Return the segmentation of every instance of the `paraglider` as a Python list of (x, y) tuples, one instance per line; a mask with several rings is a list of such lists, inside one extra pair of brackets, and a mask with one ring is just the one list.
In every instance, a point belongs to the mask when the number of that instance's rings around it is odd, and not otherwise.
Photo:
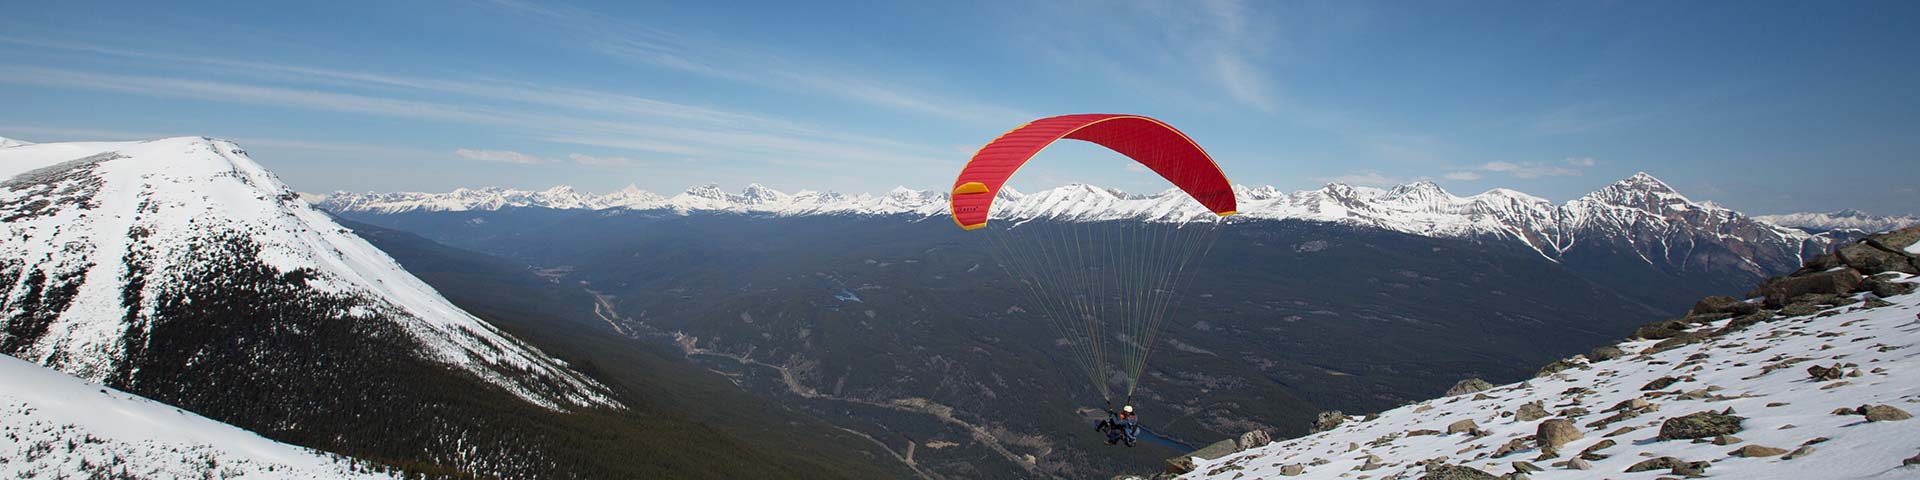
[[(1122, 441), (1132, 447), (1141, 429), (1131, 403), (1159, 332), (1180, 292), (1194, 282), (1193, 268), (1208, 252), (1237, 206), (1232, 187), (1210, 156), (1185, 134), (1158, 120), (1139, 115), (1079, 114), (1040, 118), (1007, 132), (980, 148), (952, 184), (950, 211), (956, 224), (967, 231), (984, 230), (998, 263), (1032, 302), (1025, 309), (1045, 318), (1096, 391), (1106, 400), (1109, 418), (1096, 424), (1096, 430), (1109, 434), (1109, 445)], [(1014, 173), (1043, 149), (1062, 138), (1099, 144), (1149, 169), (1184, 193), (1179, 203), (1113, 217), (1051, 222), (1037, 221), (1045, 212), (989, 226), (993, 205)], [(1111, 408), (1115, 383), (1123, 386), (1127, 403), (1119, 413)]]

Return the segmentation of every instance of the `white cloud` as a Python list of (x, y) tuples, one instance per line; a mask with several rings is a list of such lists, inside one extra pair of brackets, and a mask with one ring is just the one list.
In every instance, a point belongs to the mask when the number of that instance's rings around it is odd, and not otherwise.
[(1547, 177), (1579, 176), (1584, 173), (1582, 169), (1592, 167), (1599, 163), (1591, 157), (1568, 157), (1559, 163), (1539, 162), (1518, 162), (1494, 161), (1475, 166), (1460, 168), (1441, 175), (1445, 179), (1469, 181), (1483, 178), (1482, 173), (1496, 173), (1519, 179), (1531, 179)]
[(480, 161), (509, 163), (531, 165), (553, 163), (553, 160), (513, 151), (497, 150), (475, 150), (462, 148), (454, 151), (455, 155), (465, 159)]
[(573, 153), (568, 156), (569, 159), (578, 164), (592, 166), (610, 166), (623, 167), (646, 166), (650, 163), (623, 157), (599, 157), (578, 153)]

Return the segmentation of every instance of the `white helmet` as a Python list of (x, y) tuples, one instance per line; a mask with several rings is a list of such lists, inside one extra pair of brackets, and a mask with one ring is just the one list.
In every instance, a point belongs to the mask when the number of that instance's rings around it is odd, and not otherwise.
[(1127, 413), (1133, 413), (1133, 407), (1130, 405), (1125, 405), (1127, 406), (1123, 406), (1123, 411)]

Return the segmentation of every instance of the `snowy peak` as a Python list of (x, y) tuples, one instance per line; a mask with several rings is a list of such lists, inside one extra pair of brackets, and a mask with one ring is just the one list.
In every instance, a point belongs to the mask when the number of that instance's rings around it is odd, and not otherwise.
[(1681, 210), (1703, 207), (1694, 203), (1662, 181), (1644, 172), (1640, 172), (1628, 178), (1609, 185), (1582, 198), (1585, 201), (1601, 204), (1625, 207), (1651, 212), (1664, 212), (1670, 210)]
[(34, 143), (17, 140), (5, 137), (0, 137), (0, 148), (6, 148), (20, 146), (31, 145)]
[[(0, 218), (6, 218), (0, 248), (0, 298), (41, 301), (32, 308), (0, 311), (0, 351), (93, 381), (130, 376), (159, 326), (158, 317), (191, 314), (191, 300), (221, 294), (203, 289), (206, 281), (223, 282), (231, 289), (259, 288), (337, 308), (315, 309), (321, 314), (337, 314), (412, 338), (419, 358), (443, 364), (537, 405), (555, 409), (617, 405), (597, 383), (457, 307), (383, 253), (308, 204), (232, 142), (200, 137), (180, 137), (141, 142), (40, 144), (0, 150)], [(552, 189), (540, 201), (563, 201), (572, 189)], [(473, 196), (500, 192), (458, 191), (452, 195)], [(56, 300), (43, 297), (44, 291), (68, 292)]]

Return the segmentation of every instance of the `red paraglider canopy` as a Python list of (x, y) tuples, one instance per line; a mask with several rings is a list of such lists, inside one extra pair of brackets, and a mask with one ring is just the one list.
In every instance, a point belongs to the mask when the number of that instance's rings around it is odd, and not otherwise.
[(953, 187), (950, 206), (955, 222), (964, 229), (971, 230), (986, 226), (992, 201), (1010, 176), (1038, 152), (1059, 139), (1066, 138), (1099, 144), (1137, 161), (1169, 181), (1214, 213), (1223, 216), (1235, 214), (1236, 202), (1229, 183), (1220, 169), (1202, 149), (1184, 134), (1163, 122), (1145, 116), (1116, 114), (1072, 114), (1039, 119), (1009, 131), (982, 147), (962, 170)]

